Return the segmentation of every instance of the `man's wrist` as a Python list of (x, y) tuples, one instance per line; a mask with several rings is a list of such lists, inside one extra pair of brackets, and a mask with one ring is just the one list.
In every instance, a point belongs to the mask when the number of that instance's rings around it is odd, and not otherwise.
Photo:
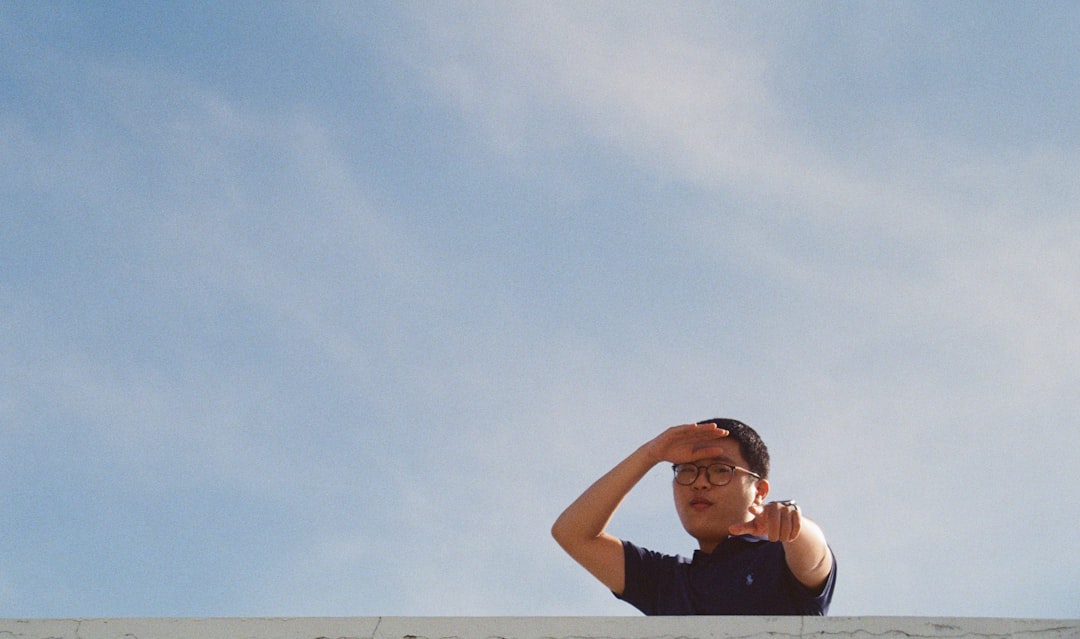
[(663, 462), (663, 458), (656, 454), (653, 448), (653, 441), (649, 441), (639, 447), (632, 456), (638, 456), (643, 464), (647, 464), (649, 469)]

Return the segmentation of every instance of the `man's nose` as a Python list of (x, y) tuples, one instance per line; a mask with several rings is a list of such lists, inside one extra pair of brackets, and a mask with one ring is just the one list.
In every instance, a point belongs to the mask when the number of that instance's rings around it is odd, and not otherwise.
[(699, 468), (699, 472), (692, 485), (695, 489), (704, 488), (710, 488), (712, 485), (708, 478), (708, 468)]

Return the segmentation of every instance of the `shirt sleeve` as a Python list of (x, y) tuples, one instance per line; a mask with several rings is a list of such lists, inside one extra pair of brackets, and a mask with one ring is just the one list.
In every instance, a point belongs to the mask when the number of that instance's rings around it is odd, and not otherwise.
[(832, 566), (825, 583), (819, 591), (811, 589), (800, 583), (784, 562), (784, 567), (789, 582), (788, 589), (792, 594), (792, 598), (799, 610), (799, 614), (807, 616), (821, 616), (826, 615), (830, 606), (836, 581), (837, 565), (836, 554), (832, 554)]
[(632, 605), (646, 615), (658, 615), (659, 591), (660, 584), (672, 582), (673, 564), (677, 562), (677, 558), (639, 547), (628, 541), (623, 541), (625, 576), (624, 590), (621, 595), (614, 593), (616, 597)]

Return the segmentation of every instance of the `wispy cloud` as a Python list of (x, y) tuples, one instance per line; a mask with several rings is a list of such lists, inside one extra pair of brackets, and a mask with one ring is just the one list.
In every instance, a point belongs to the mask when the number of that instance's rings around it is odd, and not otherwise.
[[(238, 593), (222, 600), (184, 599), (165, 585), (124, 605), (122, 592), (90, 614), (146, 613), (156, 597), (196, 614), (584, 614), (627, 610), (590, 582), (547, 538), (551, 519), (589, 482), (656, 431), (678, 421), (728, 413), (762, 427), (777, 456), (776, 489), (812, 507), (837, 549), (846, 585), (835, 612), (857, 614), (1033, 614), (1070, 609), (1041, 550), (1070, 523), (1051, 513), (1009, 569), (977, 572), (963, 594), (925, 576), (975, 568), (1029, 511), (1050, 513), (1072, 487), (1077, 341), (1071, 320), (1080, 312), (1075, 140), (998, 138), (911, 116), (940, 103), (905, 94), (913, 109), (891, 108), (890, 82), (919, 52), (889, 43), (907, 29), (948, 45), (910, 5), (840, 21), (805, 9), (778, 17), (739, 6), (513, 5), (338, 7), (330, 18), (292, 9), (275, 41), (302, 41), (320, 90), (256, 64), (281, 85), (265, 92), (169, 59), (105, 54), (28, 56), (36, 41), (18, 40), (23, 75), (53, 78), (21, 95), (51, 106), (46, 112), (5, 102), (0, 118), (4, 196), (16, 233), (5, 235), (0, 305), (5, 450), (32, 454), (57, 502), (78, 503), (80, 477), (105, 487), (102, 504), (131, 525), (122, 544), (91, 511), (72, 509), (66, 519), (106, 540), (103, 556), (159, 566), (179, 584), (201, 577)], [(621, 533), (679, 552), (689, 543), (672, 516), (666, 475), (659, 468), (629, 499), (615, 522)], [(1008, 604), (998, 574), (1039, 565), (1048, 604)], [(1064, 492), (1032, 496), (1023, 482), (1001, 484), (1002, 468), (1033, 468)], [(838, 35), (818, 63), (801, 58), (822, 20)], [(0, 585), (42, 565), (0, 554)], [(135, 553), (168, 542), (187, 568)], [(202, 522), (220, 533), (166, 532), (153, 522)], [(47, 471), (74, 453), (82, 460), (74, 475)], [(23, 548), (45, 537), (39, 525), (17, 531)], [(810, 95), (800, 69), (830, 88)], [(934, 95), (975, 104), (943, 83)], [(59, 594), (46, 610), (61, 610), (78, 596)], [(51, 500), (27, 494), (21, 513)]]

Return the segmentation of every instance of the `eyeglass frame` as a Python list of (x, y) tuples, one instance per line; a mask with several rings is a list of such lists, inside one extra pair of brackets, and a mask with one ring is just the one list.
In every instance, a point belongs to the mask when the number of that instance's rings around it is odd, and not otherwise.
[[(705, 474), (708, 484), (715, 486), (724, 486), (729, 484), (734, 477), (736, 470), (740, 470), (748, 474), (757, 479), (762, 479), (761, 475), (746, 468), (737, 465), (720, 462), (713, 462), (706, 465), (700, 465), (688, 462), (679, 464), (672, 464), (674, 475), (673, 480), (676, 484), (684, 486), (692, 486), (701, 475), (702, 470), (705, 470)], [(711, 478), (708, 469), (715, 466), (721, 466), (730, 470), (730, 477), (724, 484), (716, 484)], [(688, 483), (683, 483), (678, 480), (679, 468), (693, 466), (696, 471), (692, 480)]]

